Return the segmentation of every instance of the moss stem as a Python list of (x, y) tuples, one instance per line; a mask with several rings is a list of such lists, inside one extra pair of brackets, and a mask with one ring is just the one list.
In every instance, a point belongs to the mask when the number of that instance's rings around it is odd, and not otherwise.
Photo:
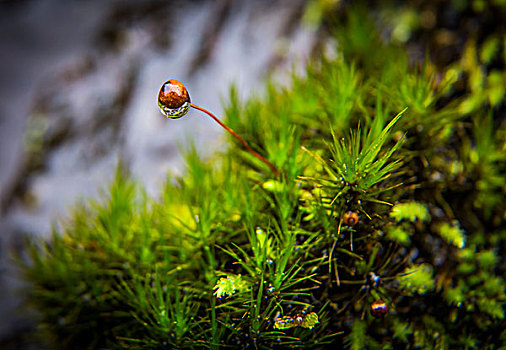
[(205, 113), (217, 122), (221, 126), (230, 133), (243, 144), (246, 149), (255, 157), (260, 160), (268, 166), (275, 175), (280, 176), (280, 173), (273, 164), (264, 157), (252, 149), (244, 139), (240, 136), (233, 130), (227, 126), (213, 114), (207, 110), (194, 104), (190, 104), (190, 106)]

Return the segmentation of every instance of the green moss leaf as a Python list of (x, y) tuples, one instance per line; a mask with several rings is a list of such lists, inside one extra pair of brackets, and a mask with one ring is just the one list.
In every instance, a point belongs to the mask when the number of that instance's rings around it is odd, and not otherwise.
[(393, 322), (393, 330), (394, 334), (393, 335), (394, 339), (397, 339), (405, 343), (408, 343), (408, 336), (412, 334), (413, 330), (409, 323), (400, 321), (400, 320), (395, 319)]
[(466, 298), (462, 289), (460, 286), (458, 286), (454, 288), (446, 288), (444, 291), (443, 295), (444, 297), (450, 305), (454, 305), (455, 306), (460, 307), (465, 300)]
[(362, 320), (355, 318), (352, 328), (347, 340), (350, 346), (350, 349), (355, 350), (360, 350), (365, 348), (366, 344), (366, 323)]
[(387, 234), (388, 238), (399, 243), (404, 245), (408, 245), (410, 242), (410, 234), (405, 231), (402, 227), (398, 226), (392, 226), (387, 229)]
[(444, 223), (439, 226), (438, 232), (443, 239), (449, 243), (459, 248), (463, 248), (465, 244), (465, 236), (463, 230), (460, 229), (457, 221), (452, 224)]
[(413, 202), (400, 203), (395, 205), (390, 212), (390, 216), (398, 221), (407, 220), (411, 222), (420, 221), (426, 221), (430, 220), (430, 215), (427, 208), (423, 203)]
[(500, 47), (500, 43), (499, 38), (495, 36), (490, 36), (484, 43), (481, 48), (480, 53), (480, 58), (483, 63), (488, 64), (489, 64), (499, 52)]
[(247, 291), (250, 287), (249, 283), (243, 280), (241, 275), (229, 275), (225, 278), (220, 278), (217, 282), (213, 289), (215, 290), (214, 295), (218, 298), (226, 297), (234, 295), (237, 291), (237, 293)]
[(491, 250), (486, 250), (488, 251), (482, 251), (477, 253), (476, 255), (476, 259), (477, 259), (480, 266), (482, 268), (486, 270), (492, 270), (497, 264), (499, 259), (495, 252)]
[(499, 319), (504, 319), (505, 313), (503, 307), (497, 300), (485, 297), (486, 298), (481, 298), (477, 299), (477, 303), (479, 308), (483, 311), (490, 315), (492, 318)]
[(311, 313), (304, 316), (301, 325), (301, 327), (312, 329), (315, 325), (319, 323), (318, 315), (314, 312), (311, 312)]
[(275, 319), (274, 326), (272, 326), (276, 329), (288, 329), (296, 326), (300, 326), (304, 328), (313, 329), (315, 325), (319, 323), (318, 315), (314, 312), (304, 315), (298, 315), (294, 317), (290, 316), (285, 316)]
[(399, 283), (401, 288), (406, 290), (412, 293), (416, 293), (422, 295), (434, 289), (435, 284), (433, 276), (433, 269), (430, 265), (426, 264), (421, 264), (404, 270), (403, 275), (399, 279)]

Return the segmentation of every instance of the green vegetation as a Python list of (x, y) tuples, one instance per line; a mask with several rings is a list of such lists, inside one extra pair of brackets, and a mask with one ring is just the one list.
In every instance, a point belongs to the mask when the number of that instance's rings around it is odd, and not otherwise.
[[(231, 148), (214, 159), (202, 160), (191, 146), (185, 153), (186, 171), (183, 177), (168, 176), (159, 201), (151, 198), (119, 167), (115, 178), (102, 199), (77, 208), (69, 221), (56, 230), (50, 242), (35, 242), (30, 245), (31, 260), (24, 269), (31, 284), (28, 301), (39, 310), (39, 324), (45, 341), (58, 349), (132, 348), (257, 349), (345, 347), (351, 349), (419, 348), (423, 349), (470, 348), (491, 349), (506, 348), (504, 312), (506, 303), (504, 250), (506, 237), (506, 126), (504, 118), (506, 48), (504, 40), (490, 38), (480, 45), (470, 39), (461, 59), (446, 67), (438, 67), (427, 58), (420, 64), (411, 64), (404, 48), (382, 40), (364, 10), (348, 8), (346, 18), (333, 28), (339, 43), (337, 58), (322, 57), (310, 63), (304, 76), (294, 76), (288, 89), (269, 84), (265, 95), (242, 102), (233, 88), (226, 109), (226, 122), (284, 174), (278, 177), (230, 137)], [(368, 308), (380, 299), (389, 307), (386, 317), (376, 319)], [(486, 64), (501, 61), (503, 71)], [(358, 216), (358, 222), (349, 221), (346, 212)]]

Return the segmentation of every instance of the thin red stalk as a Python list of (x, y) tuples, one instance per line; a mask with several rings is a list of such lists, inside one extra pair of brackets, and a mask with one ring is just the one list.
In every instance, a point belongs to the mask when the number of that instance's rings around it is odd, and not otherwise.
[(223, 123), (217, 117), (207, 110), (194, 104), (190, 104), (190, 106), (205, 113), (217, 122), (221, 126), (230, 133), (243, 144), (246, 149), (254, 156), (266, 164), (272, 171), (275, 175), (280, 175), (279, 171), (277, 170), (275, 166), (264, 157), (252, 149), (245, 140), (234, 131)]

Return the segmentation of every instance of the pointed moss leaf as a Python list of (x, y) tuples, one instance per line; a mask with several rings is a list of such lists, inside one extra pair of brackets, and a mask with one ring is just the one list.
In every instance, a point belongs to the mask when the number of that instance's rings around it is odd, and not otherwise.
[(406, 290), (412, 293), (416, 293), (422, 295), (429, 291), (433, 290), (434, 288), (433, 268), (427, 264), (420, 264), (422, 265), (417, 265), (410, 268), (406, 268), (399, 279), (399, 283), (401, 288)]
[(401, 118), (403, 114), (408, 108), (406, 108), (397, 115), (392, 120), (383, 130), (376, 141), (360, 152), (359, 157), (363, 158), (364, 164), (370, 164), (381, 150), (381, 148), (389, 135), (390, 135), (390, 131), (395, 123)]
[(483, 43), (483, 44), (480, 51), (479, 52), (481, 61), (485, 63), (490, 63), (497, 54), (499, 52), (500, 46), (500, 41), (498, 37), (494, 35), (490, 37)]
[[(267, 257), (274, 258), (275, 255), (272, 246), (273, 248), (273, 238), (269, 237), (268, 233), (260, 228), (257, 228), (255, 231), (258, 244), (256, 250), (260, 250), (255, 253), (259, 255), (263, 255)], [(264, 254), (261, 253), (264, 252)]]
[(214, 295), (218, 298), (227, 297), (233, 295), (237, 292), (242, 292), (248, 290), (250, 286), (249, 283), (243, 280), (241, 275), (229, 275), (225, 278), (220, 278), (217, 282), (213, 289), (215, 290)]
[(465, 244), (465, 236), (463, 230), (462, 231), (457, 223), (452, 224), (446, 223), (442, 223), (439, 227), (438, 231), (440, 235), (444, 240), (453, 245), (459, 248), (463, 248)]
[(417, 221), (422, 221), (422, 222), (430, 220), (430, 216), (426, 206), (423, 204), (416, 202), (409, 202), (405, 203), (400, 203), (395, 205), (390, 212), (390, 216), (398, 221), (407, 220), (413, 222)]

